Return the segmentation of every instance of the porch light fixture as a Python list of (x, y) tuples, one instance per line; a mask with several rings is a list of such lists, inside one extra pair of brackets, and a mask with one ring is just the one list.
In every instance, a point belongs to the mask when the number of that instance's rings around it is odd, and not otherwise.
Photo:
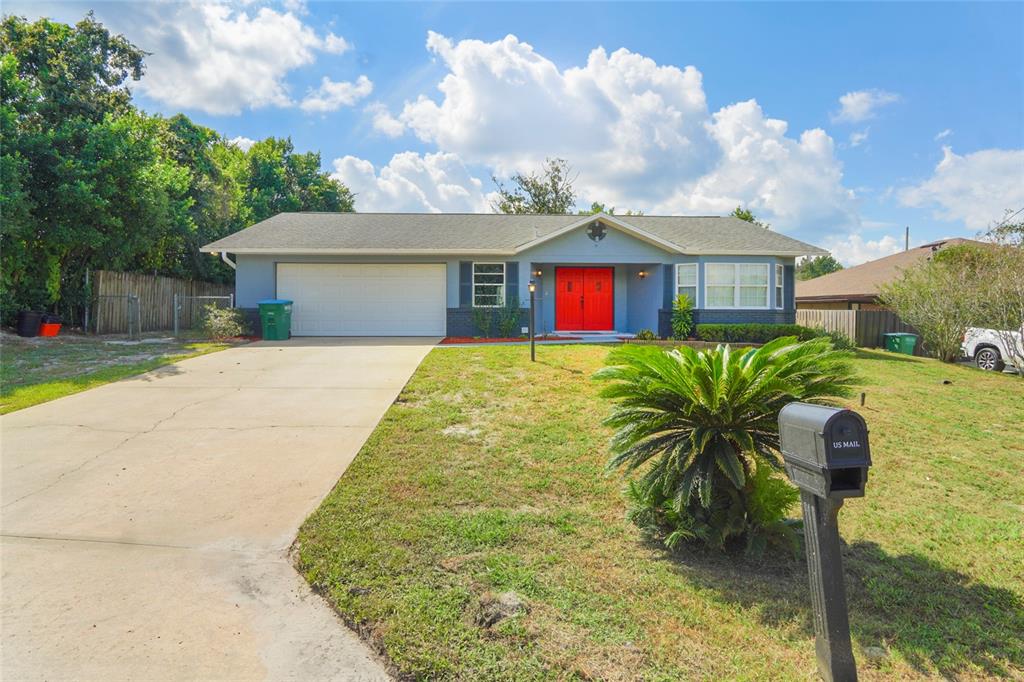
[(647, 272), (644, 270), (639, 270), (638, 275), (639, 279), (644, 280), (647, 276)]
[[(542, 275), (542, 270), (538, 269), (534, 271), (533, 270), (533, 275), (539, 279)], [(532, 281), (531, 284), (532, 286)]]

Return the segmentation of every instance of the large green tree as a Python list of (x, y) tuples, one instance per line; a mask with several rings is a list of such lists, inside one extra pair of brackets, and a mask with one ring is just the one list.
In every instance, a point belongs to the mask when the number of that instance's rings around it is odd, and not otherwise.
[(540, 171), (527, 174), (518, 173), (512, 176), (512, 188), (507, 187), (495, 178), (491, 177), (497, 188), (498, 198), (491, 206), (498, 212), (509, 214), (564, 214), (571, 213), (575, 205), (577, 195), (574, 188), (575, 176), (567, 161), (559, 158), (548, 158)]
[(796, 278), (802, 280), (808, 280), (838, 271), (843, 269), (843, 265), (830, 254), (820, 256), (806, 259), (796, 267)]
[(261, 221), (283, 211), (354, 211), (354, 197), (348, 189), (322, 171), (320, 154), (315, 152), (296, 153), (290, 139), (268, 138), (254, 144), (247, 153), (248, 171), (245, 186), (246, 203), (251, 207), (253, 221)]
[(322, 171), (319, 153), (295, 153), (290, 140), (269, 138), (245, 152), (181, 114), (166, 118), (148, 115), (133, 106), (128, 83), (143, 77), (145, 53), (121, 36), (112, 35), (89, 14), (75, 27), (43, 19), (31, 23), (20, 17), (5, 17), (0, 26), (0, 131), (3, 143), (0, 153), (0, 266), (0, 308), (6, 323), (22, 308), (55, 308), (76, 321), (90, 296), (85, 284), (86, 271), (97, 269), (133, 270), (229, 282), (234, 273), (219, 261), (199, 252), (200, 246), (282, 211), (353, 211), (353, 198), (348, 189)]
[(132, 109), (126, 80), (141, 77), (144, 53), (120, 37), (112, 36), (89, 15), (74, 27), (43, 19), (32, 23), (18, 17), (5, 17), (0, 28), (0, 50), (4, 59), (2, 113), (3, 129), (3, 206), (12, 209), (14, 220), (5, 222), (0, 237), (0, 260), (3, 272), (0, 304), (7, 319), (16, 307), (50, 305), (63, 298), (82, 300), (83, 292), (79, 280), (98, 252), (116, 263), (131, 260), (133, 245), (155, 241), (124, 233), (123, 227), (141, 219), (158, 232), (166, 226), (169, 213), (173, 212), (176, 189), (161, 193), (154, 187), (163, 181), (173, 185), (179, 180), (169, 168), (159, 165), (154, 140), (145, 139), (152, 131)]

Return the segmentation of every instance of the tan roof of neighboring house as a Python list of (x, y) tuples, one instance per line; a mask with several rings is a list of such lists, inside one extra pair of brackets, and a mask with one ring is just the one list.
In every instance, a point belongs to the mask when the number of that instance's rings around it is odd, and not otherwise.
[(809, 280), (797, 282), (795, 291), (796, 301), (846, 300), (873, 299), (878, 295), (880, 286), (897, 278), (901, 270), (908, 268), (929, 257), (935, 251), (951, 245), (967, 243), (981, 243), (974, 240), (960, 238), (951, 238), (930, 243), (872, 261)]

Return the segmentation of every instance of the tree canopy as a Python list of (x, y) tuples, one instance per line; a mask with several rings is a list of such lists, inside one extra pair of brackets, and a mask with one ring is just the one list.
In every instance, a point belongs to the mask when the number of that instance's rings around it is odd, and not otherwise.
[(1024, 362), (1024, 348), (1011, 339), (1024, 323), (1024, 247), (1004, 244), (963, 244), (944, 248), (925, 261), (902, 271), (897, 279), (884, 285), (879, 298), (906, 322), (919, 330), (928, 350), (947, 363), (957, 359), (964, 333), (968, 327), (989, 328), (1006, 335), (1005, 347), (1017, 356), (1016, 362)]
[(768, 223), (758, 220), (753, 212), (738, 205), (729, 215), (769, 230), (772, 227)]
[(1016, 210), (1006, 209), (1003, 220), (997, 223), (987, 230), (984, 236), (993, 242), (1014, 246), (1024, 246), (1024, 213), (1024, 209)]
[(509, 214), (566, 214), (572, 212), (577, 196), (574, 186), (576, 177), (566, 160), (558, 158), (548, 158), (540, 171), (525, 175), (519, 172), (511, 177), (513, 188), (508, 188), (496, 178), (492, 176), (492, 180), (496, 185), (498, 197), (491, 207), (497, 212)]
[[(582, 209), (578, 211), (578, 215), (594, 215), (600, 213), (604, 213), (608, 215), (616, 215), (616, 207), (607, 207), (604, 203), (592, 202), (590, 209)], [(627, 216), (640, 216), (644, 215), (644, 211), (640, 210), (628, 209), (620, 215)]]
[(844, 269), (842, 264), (837, 261), (831, 254), (805, 259), (796, 268), (796, 277), (800, 280), (808, 280), (838, 271)]
[(351, 192), (322, 170), (319, 152), (296, 153), (289, 139), (267, 138), (244, 152), (217, 133), (180, 114), (167, 118), (145, 113), (133, 105), (129, 84), (143, 77), (145, 52), (121, 36), (110, 34), (90, 13), (74, 27), (45, 19), (32, 22), (12, 15), (0, 23), (0, 206), (3, 216), (0, 238), (0, 305), (6, 322), (22, 308), (55, 309), (75, 321), (88, 299), (84, 273), (93, 269), (132, 270), (217, 281), (231, 281), (232, 270), (199, 250), (202, 245), (284, 210), (352, 211), (354, 206)]

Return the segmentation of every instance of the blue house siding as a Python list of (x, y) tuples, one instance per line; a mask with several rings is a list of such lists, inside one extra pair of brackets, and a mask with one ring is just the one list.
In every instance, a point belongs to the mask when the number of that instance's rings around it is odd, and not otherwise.
[[(650, 271), (671, 256), (670, 252), (609, 226), (603, 239), (595, 241), (588, 236), (585, 228), (578, 229), (522, 252), (520, 269), (521, 291), (526, 291), (526, 286), (531, 277), (536, 282), (538, 332), (549, 332), (555, 330), (555, 269), (562, 266), (583, 267), (614, 267), (614, 325), (618, 331), (633, 331), (644, 327), (653, 328), (657, 322), (657, 288), (653, 297), (648, 290), (650, 286), (638, 278), (639, 270)], [(538, 268), (542, 273), (539, 277), (530, 274)], [(646, 311), (635, 306), (651, 305)]]
[[(471, 336), (480, 334), (473, 319), (471, 275), (473, 261), (489, 262), (506, 261), (506, 296), (508, 301), (519, 298), (521, 327), (527, 325), (529, 300), (528, 283), (532, 279), (536, 281), (537, 333), (551, 332), (555, 326), (554, 284), (556, 266), (590, 266), (614, 268), (614, 323), (617, 331), (634, 333), (643, 328), (656, 329), (660, 335), (670, 335), (671, 302), (675, 292), (675, 265), (679, 263), (698, 263), (698, 280), (695, 322), (791, 322), (795, 320), (794, 259), (757, 256), (688, 256), (673, 253), (608, 226), (604, 239), (594, 242), (583, 227), (526, 251), (513, 258), (497, 258), (492, 255), (447, 257), (429, 256), (346, 256), (236, 255), (236, 299), (238, 307), (254, 311), (259, 300), (276, 296), (276, 264), (281, 263), (440, 263), (446, 264), (447, 330), (448, 335)], [(772, 308), (750, 310), (704, 309), (705, 264), (716, 262), (769, 264), (769, 297)], [(775, 264), (784, 265), (784, 306), (780, 309), (774, 308)]]
[[(627, 322), (625, 330), (634, 333), (642, 329), (657, 330), (658, 326), (658, 311), (663, 293), (663, 272), (672, 272), (672, 268), (659, 265), (648, 266), (627, 266), (626, 275), (628, 281), (627, 296)], [(646, 276), (641, 279), (639, 274), (642, 269)]]

